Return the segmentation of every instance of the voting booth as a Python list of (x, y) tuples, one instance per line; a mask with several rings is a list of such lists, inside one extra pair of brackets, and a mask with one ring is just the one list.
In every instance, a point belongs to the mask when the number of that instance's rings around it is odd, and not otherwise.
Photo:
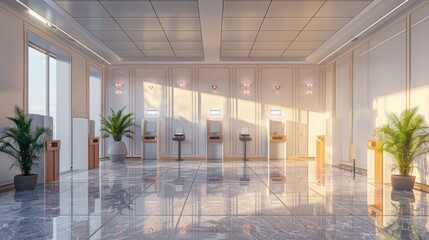
[(206, 155), (207, 160), (210, 159), (215, 160), (219, 160), (223, 159), (223, 138), (222, 121), (207, 120), (207, 157)]
[(155, 118), (147, 118), (142, 120), (141, 125), (141, 144), (142, 154), (141, 156), (142, 160), (153, 160), (158, 159), (159, 153), (159, 119), (154, 117)]
[(267, 139), (268, 146), (267, 159), (268, 161), (272, 159), (275, 160), (286, 160), (286, 121), (284, 120), (273, 120), (269, 119), (267, 123), (268, 141)]

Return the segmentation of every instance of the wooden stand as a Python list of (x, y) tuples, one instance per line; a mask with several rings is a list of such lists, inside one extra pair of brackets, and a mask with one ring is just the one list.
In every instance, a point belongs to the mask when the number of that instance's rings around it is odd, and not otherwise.
[[(378, 142), (375, 140), (368, 140), (368, 151), (374, 151), (374, 157), (373, 162), (369, 162), (373, 160), (372, 159), (370, 160), (368, 156), (368, 168), (372, 167), (374, 171), (368, 171), (368, 178), (374, 178), (374, 182), (377, 183), (383, 183), (383, 154), (382, 152), (378, 150)], [(369, 176), (372, 175), (374, 176)]]
[(325, 136), (323, 135), (319, 135), (321, 136), (316, 136), (316, 163), (324, 165), (325, 163)]
[(45, 183), (59, 179), (59, 163), (60, 161), (59, 156), (60, 146), (61, 144), (59, 140), (47, 140), (45, 143), (45, 170), (44, 168), (45, 176)]
[(88, 169), (98, 168), (99, 166), (99, 138), (97, 137), (92, 138), (92, 137), (88, 139)]
[(277, 120), (267, 119), (267, 130), (268, 134), (267, 145), (267, 161), (273, 160), (273, 159), (277, 160), (281, 160), (285, 161), (286, 159), (286, 144), (287, 140), (286, 133), (286, 129), (285, 120)]

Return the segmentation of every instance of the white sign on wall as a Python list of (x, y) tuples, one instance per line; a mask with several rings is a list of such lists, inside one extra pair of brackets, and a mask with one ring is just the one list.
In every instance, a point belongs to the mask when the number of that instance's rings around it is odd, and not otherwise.
[(221, 110), (219, 109), (211, 109), (209, 112), (209, 114), (210, 116), (219, 117), (221, 116)]
[(278, 117), (282, 116), (282, 110), (280, 109), (270, 109), (270, 116), (273, 116)]

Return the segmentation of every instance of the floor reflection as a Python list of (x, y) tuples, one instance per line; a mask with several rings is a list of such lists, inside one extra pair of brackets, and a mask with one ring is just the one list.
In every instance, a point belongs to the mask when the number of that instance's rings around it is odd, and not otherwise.
[(426, 192), (416, 192), (393, 191), (390, 185), (367, 183), (366, 176), (357, 175), (355, 181), (349, 171), (305, 161), (221, 161), (217, 160), (201, 161), (146, 161), (128, 160), (123, 163), (102, 162), (100, 168), (88, 171), (77, 171), (61, 175), (60, 180), (44, 185), (39, 185), (35, 191), (22, 192), (8, 191), (0, 192), (0, 239), (229, 239), (429, 239), (428, 202)]

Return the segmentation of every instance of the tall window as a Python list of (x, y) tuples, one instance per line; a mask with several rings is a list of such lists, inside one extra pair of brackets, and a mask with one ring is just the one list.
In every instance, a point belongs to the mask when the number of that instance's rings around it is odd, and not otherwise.
[[(95, 136), (99, 138), (101, 134), (100, 131), (101, 126), (100, 121), (100, 115), (102, 112), (102, 73), (100, 69), (90, 66), (89, 71), (89, 76), (90, 98), (90, 119), (94, 121), (94, 128)], [(102, 151), (102, 147), (99, 147), (100, 154), (101, 156)]]
[(29, 46), (28, 57), (28, 112), (31, 114), (37, 114), (47, 116), (51, 116), (53, 119), (53, 138), (56, 139), (56, 105), (57, 73), (57, 66), (56, 68), (57, 61), (54, 55), (41, 51), (33, 47)]

